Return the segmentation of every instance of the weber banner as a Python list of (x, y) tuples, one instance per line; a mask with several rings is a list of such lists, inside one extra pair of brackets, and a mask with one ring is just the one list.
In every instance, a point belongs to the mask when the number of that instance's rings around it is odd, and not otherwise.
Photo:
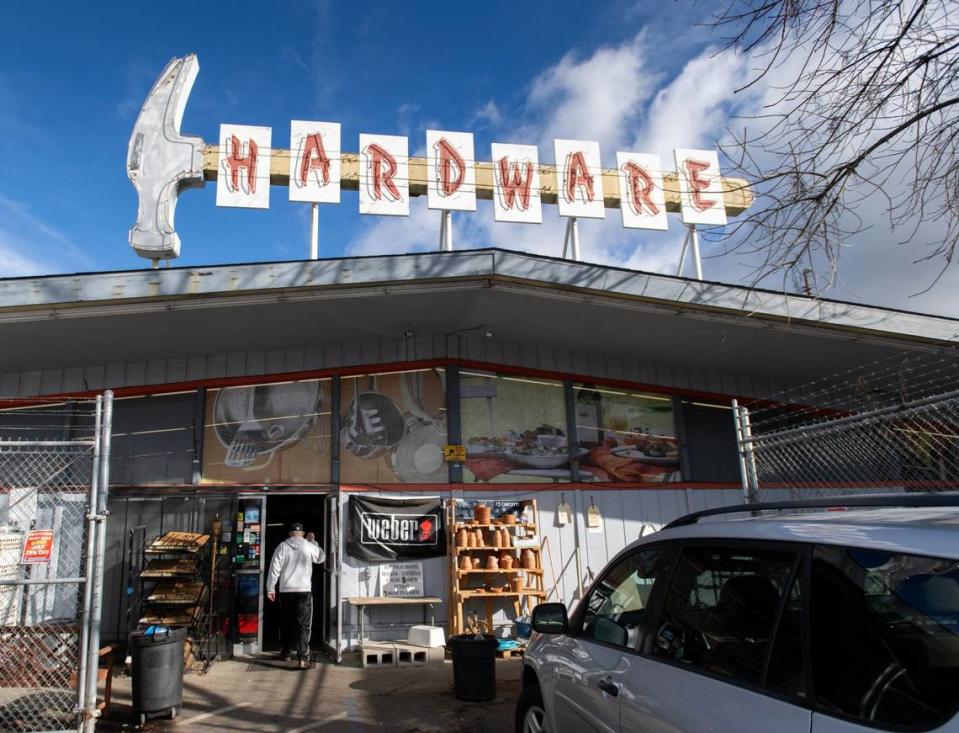
[(362, 560), (377, 562), (386, 562), (442, 556), (446, 554), (446, 541), (443, 502), (441, 498), (413, 499), (393, 499), (350, 496), (349, 501), (349, 528), (347, 554)]

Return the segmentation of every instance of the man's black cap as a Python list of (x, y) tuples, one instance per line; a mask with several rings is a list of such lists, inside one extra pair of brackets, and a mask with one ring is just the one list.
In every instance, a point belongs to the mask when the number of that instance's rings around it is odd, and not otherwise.
[(298, 522), (294, 522), (289, 525), (289, 531), (292, 532), (300, 531), (304, 531), (304, 526)]

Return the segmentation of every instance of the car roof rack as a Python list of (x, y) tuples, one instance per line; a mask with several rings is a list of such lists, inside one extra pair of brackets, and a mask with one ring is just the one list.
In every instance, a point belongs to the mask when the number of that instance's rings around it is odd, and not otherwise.
[(832, 509), (898, 507), (904, 508), (959, 507), (959, 492), (910, 492), (890, 494), (851, 495), (726, 506), (694, 512), (680, 517), (668, 523), (664, 529), (691, 525), (706, 517), (761, 511), (781, 511), (805, 509)]

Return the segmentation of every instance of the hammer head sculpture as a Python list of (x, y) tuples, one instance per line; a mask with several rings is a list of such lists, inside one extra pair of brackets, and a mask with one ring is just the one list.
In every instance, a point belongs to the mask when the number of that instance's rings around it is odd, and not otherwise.
[(199, 138), (180, 135), (180, 127), (186, 103), (199, 69), (196, 56), (191, 54), (170, 61), (155, 83), (142, 107), (129, 142), (126, 171), (138, 194), (138, 212), (136, 222), (129, 234), (129, 243), (139, 256), (153, 260), (177, 258), (180, 251), (180, 241), (173, 224), (178, 194), (184, 189), (204, 186), (202, 159), (203, 141)]

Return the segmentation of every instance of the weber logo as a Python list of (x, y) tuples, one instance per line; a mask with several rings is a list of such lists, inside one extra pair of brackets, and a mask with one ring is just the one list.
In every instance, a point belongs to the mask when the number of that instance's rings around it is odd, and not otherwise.
[(439, 526), (438, 515), (433, 514), (421, 515), (362, 512), (361, 517), (361, 544), (376, 544), (421, 546), (436, 545), (438, 541), (437, 527)]

